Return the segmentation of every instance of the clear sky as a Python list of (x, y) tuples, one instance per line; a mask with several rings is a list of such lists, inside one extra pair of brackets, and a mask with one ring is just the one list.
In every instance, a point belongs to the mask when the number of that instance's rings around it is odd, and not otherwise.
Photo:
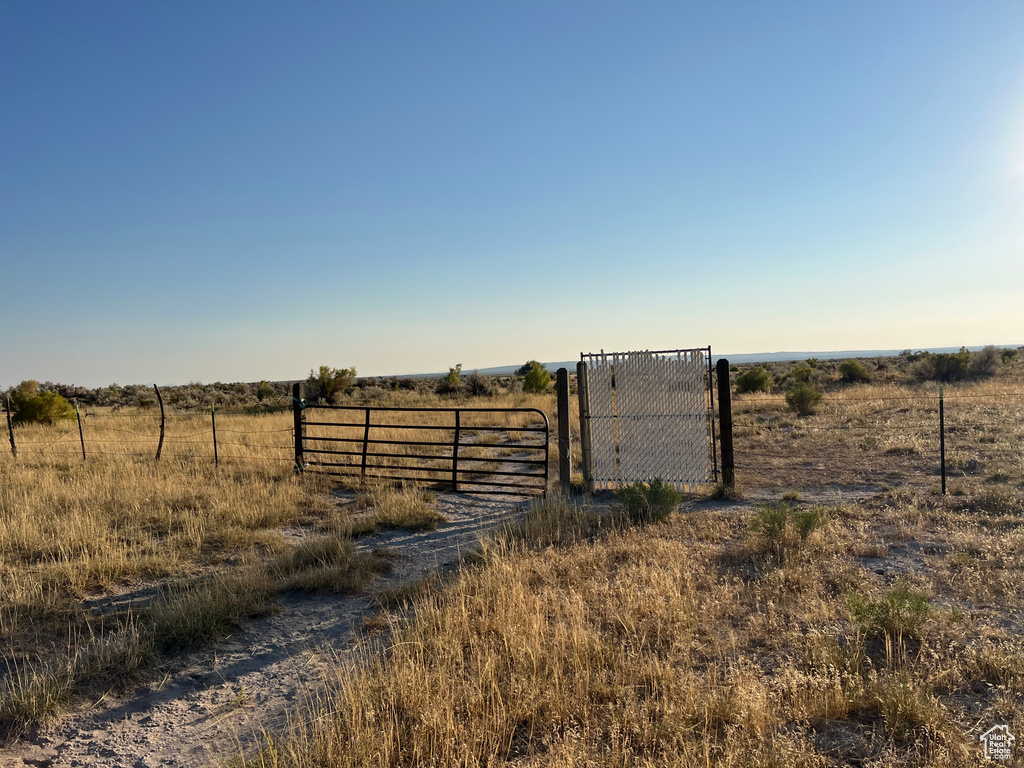
[(172, 2), (0, 0), (0, 387), (28, 378), (83, 384), (290, 379), (324, 363), (374, 375), (576, 358), (580, 352), (712, 346), (716, 353), (1024, 343), (1024, 2), (1001, 2), (523, 2)]

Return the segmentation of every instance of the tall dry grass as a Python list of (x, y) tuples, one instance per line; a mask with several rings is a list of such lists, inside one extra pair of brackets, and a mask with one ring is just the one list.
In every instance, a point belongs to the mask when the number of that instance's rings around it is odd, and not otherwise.
[[(1004, 619), (1024, 605), (1024, 520), (997, 533), (969, 513), (904, 497), (895, 508), (883, 497), (873, 506), (832, 508), (824, 525), (783, 561), (773, 557), (753, 527), (751, 511), (699, 509), (638, 531), (598, 525), (592, 512), (565, 503), (547, 502), (520, 538), (505, 538), (487, 549), (481, 565), (464, 569), (456, 580), (419, 595), (408, 611), (392, 614), (393, 643), (385, 654), (342, 668), (308, 715), (244, 764), (266, 766), (754, 766), (960, 766), (980, 763), (979, 734), (993, 724), (1005, 723), (1016, 733), (1024, 724), (1024, 643)], [(858, 619), (851, 609), (851, 594), (869, 605), (900, 605), (902, 591), (921, 595), (928, 609), (913, 622), (897, 614), (878, 625)], [(906, 541), (928, 541), (937, 555), (920, 558), (919, 569), (895, 579), (876, 573), (879, 562), (898, 569)], [(977, 570), (977, 579), (998, 572), (1003, 583), (993, 602), (969, 592), (973, 584), (952, 579), (948, 568)], [(962, 563), (965, 538), (981, 553), (1002, 545), (1002, 560), (975, 565)]]
[[(279, 595), (296, 590), (324, 592), (360, 589), (389, 564), (384, 558), (356, 553), (350, 537), (373, 526), (422, 527), (440, 523), (432, 498), (412, 489), (369, 488), (359, 504), (347, 504), (331, 493), (332, 479), (293, 471), (292, 413), (218, 413), (216, 422), (220, 464), (215, 467), (211, 415), (168, 413), (161, 461), (155, 461), (160, 414), (152, 409), (90, 409), (83, 420), (87, 459), (82, 459), (77, 423), (16, 426), (17, 458), (0, 450), (0, 728), (0, 737), (49, 720), (75, 696), (87, 693), (103, 680), (131, 681), (154, 657), (178, 653), (214, 640), (253, 617), (272, 610)], [(551, 406), (552, 398), (521, 395), (482, 399), (478, 405)], [(401, 404), (425, 407), (446, 403), (435, 396), (403, 396)], [(298, 545), (281, 531), (299, 526), (306, 528), (309, 539)], [(370, 510), (371, 521), (358, 520), (362, 507)]]

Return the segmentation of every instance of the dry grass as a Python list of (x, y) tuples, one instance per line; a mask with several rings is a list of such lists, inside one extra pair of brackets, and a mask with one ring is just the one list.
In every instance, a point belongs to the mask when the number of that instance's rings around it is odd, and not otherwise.
[[(534, 505), (524, 522), (501, 533), (480, 560), (449, 581), (424, 585), (387, 606), (394, 641), (385, 658), (367, 657), (361, 666), (341, 668), (309, 715), (248, 762), (266, 766), (469, 766), (506, 764), (516, 766), (962, 766), (982, 763), (978, 736), (994, 724), (1024, 733), (1024, 654), (1024, 508), (1021, 501), (1022, 466), (1010, 449), (1024, 437), (1019, 385), (994, 382), (946, 390), (948, 445), (961, 470), (951, 482), (957, 495), (937, 496), (937, 399), (929, 391), (892, 384), (860, 386), (831, 393), (816, 416), (801, 420), (786, 410), (782, 396), (737, 398), (737, 457), (742, 485), (770, 504), (702, 504), (641, 530), (624, 528), (621, 517), (557, 499)], [(855, 489), (863, 502), (820, 504), (822, 490)], [(782, 512), (780, 526), (765, 528), (775, 510)]]
[[(912, 387), (890, 384), (856, 386), (827, 393), (816, 415), (802, 419), (787, 409), (782, 395), (740, 395), (734, 399), (736, 470), (743, 487), (825, 489), (890, 486), (937, 490), (940, 482), (939, 409), (938, 386)], [(951, 492), (1002, 498), (1006, 506), (1021, 505), (1024, 480), (1024, 459), (1018, 448), (1024, 440), (1024, 381), (999, 379), (978, 384), (945, 387), (947, 485)]]
[[(975, 595), (969, 609), (964, 606), (968, 584), (957, 584), (947, 569), (964, 569), (962, 551), (954, 543), (966, 536), (983, 548), (990, 532), (972, 516), (939, 505), (920, 512), (912, 506), (891, 507), (883, 518), (875, 507), (830, 509), (829, 521), (781, 564), (765, 550), (750, 526), (755, 514), (703, 507), (642, 530), (614, 530), (588, 542), (585, 533), (600, 530), (587, 510), (553, 502), (541, 507), (524, 530), (561, 529), (559, 536), (529, 534), (530, 547), (506, 537), (488, 549), (481, 567), (468, 568), (453, 583), (419, 591), (410, 613), (391, 614), (396, 637), (386, 657), (341, 670), (311, 717), (248, 764), (280, 766), (511, 765), (534, 766), (966, 765), (978, 763), (977, 736), (991, 724), (1006, 723), (1016, 733), (1024, 726), (1024, 643), (1006, 618), (1024, 606), (1024, 520), (1000, 538), (1004, 560), (977, 569), (999, 571), (1003, 584), (991, 603)], [(896, 579), (902, 565), (903, 545), (884, 545), (881, 559), (855, 555), (891, 538), (894, 524), (938, 554), (921, 556), (918, 570)], [(921, 614), (874, 611), (890, 623), (860, 619), (850, 606), (851, 594), (861, 595), (868, 605), (896, 605), (918, 595), (928, 607)], [(575, 543), (553, 548), (542, 544), (557, 538)]]
[[(154, 661), (214, 641), (251, 619), (274, 609), (281, 594), (296, 591), (329, 592), (360, 590), (391, 563), (384, 554), (355, 552), (351, 537), (378, 527), (430, 528), (443, 521), (430, 496), (412, 488), (370, 487), (356, 506), (332, 497), (329, 477), (293, 474), (292, 413), (217, 414), (220, 467), (214, 467), (210, 414), (168, 414), (162, 460), (154, 461), (159, 434), (159, 413), (154, 410), (93, 408), (84, 419), (87, 459), (83, 461), (75, 422), (17, 428), (18, 459), (0, 451), (0, 648), (0, 737), (19, 734), (50, 721), (75, 697), (131, 683)], [(516, 395), (459, 404), (551, 408), (552, 398)], [(434, 396), (403, 393), (395, 403), (423, 407), (453, 405)], [(323, 535), (297, 543), (282, 531), (309, 528)], [(372, 519), (359, 512), (362, 503), (373, 508)], [(469, 416), (466, 425), (473, 428), (483, 417)], [(512, 427), (531, 418), (515, 415)], [(420, 424), (436, 416), (419, 414)]]

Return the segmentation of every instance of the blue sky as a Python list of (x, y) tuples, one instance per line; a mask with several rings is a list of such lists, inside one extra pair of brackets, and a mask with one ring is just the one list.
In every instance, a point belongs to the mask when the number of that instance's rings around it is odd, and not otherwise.
[(84, 384), (289, 379), (323, 363), (373, 375), (575, 358), (580, 352), (710, 346), (716, 353), (1024, 343), (1024, 3), (727, 3), (467, 2), (396, 3), (264, 2), (0, 2), (0, 387), (28, 378)]

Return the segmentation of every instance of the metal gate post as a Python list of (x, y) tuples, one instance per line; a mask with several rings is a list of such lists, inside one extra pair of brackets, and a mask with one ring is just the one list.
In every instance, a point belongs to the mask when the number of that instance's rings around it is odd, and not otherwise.
[(577, 365), (577, 384), (579, 404), (580, 432), (582, 467), (585, 488), (588, 493), (593, 493), (592, 465), (589, 393), (586, 362), (580, 361)]
[(458, 451), (460, 439), (460, 412), (457, 408), (455, 411), (455, 427), (453, 449), (452, 480), (452, 488), (453, 492), (458, 492)]
[(563, 367), (556, 370), (556, 395), (557, 399), (559, 478), (560, 486), (563, 493), (568, 494), (571, 483), (570, 440), (569, 396), (568, 373), (567, 369)]
[(721, 357), (717, 364), (717, 383), (719, 399), (719, 411), (722, 466), (722, 480), (725, 487), (731, 489), (735, 487), (735, 481), (733, 447), (733, 433), (729, 363), (727, 359)]
[(301, 397), (302, 392), (301, 387), (301, 382), (295, 382), (292, 389), (293, 399), (294, 454), (295, 462), (295, 469), (296, 473), (301, 473), (304, 468), (303, 439), (303, 434), (302, 411), (304, 404)]

